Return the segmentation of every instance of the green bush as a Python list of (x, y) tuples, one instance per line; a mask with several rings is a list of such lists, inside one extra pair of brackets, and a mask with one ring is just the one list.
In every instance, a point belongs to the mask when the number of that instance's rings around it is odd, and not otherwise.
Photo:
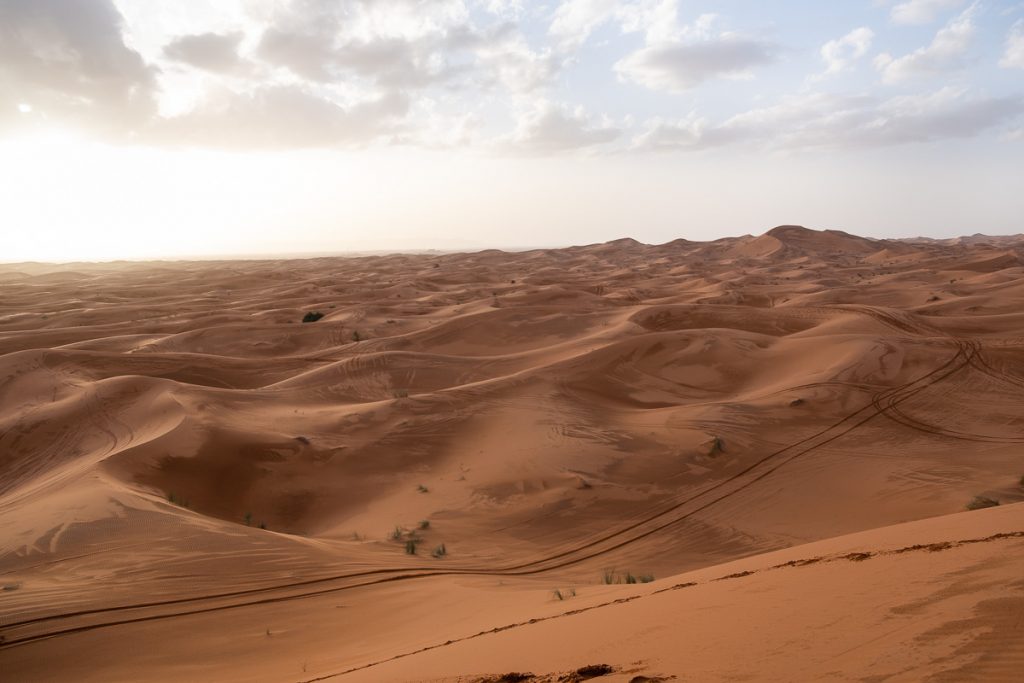
[(324, 314), (318, 311), (310, 311), (305, 314), (302, 319), (302, 323), (310, 323), (315, 322), (319, 320), (324, 317)]

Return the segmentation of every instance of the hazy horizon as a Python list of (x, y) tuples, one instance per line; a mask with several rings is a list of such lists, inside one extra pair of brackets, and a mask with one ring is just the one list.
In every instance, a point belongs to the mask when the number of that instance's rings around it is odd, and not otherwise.
[[(557, 250), (631, 239), (636, 239), (629, 235), (622, 235), (598, 242), (511, 245), (491, 244), (468, 244), (443, 248), (419, 247), (401, 247), (358, 250), (346, 250), (255, 252), (192, 253), (168, 254), (160, 256), (118, 257), (88, 259), (44, 260), (0, 260), (0, 265), (9, 266), (28, 264), (58, 265), (81, 263), (94, 264), (124, 262), (129, 263), (203, 261), (220, 261), (299, 260), (338, 257), (384, 256), (405, 254), (414, 255), (447, 255), (473, 253), (488, 250), (518, 253), (536, 250)], [(953, 239), (980, 235), (986, 237), (1015, 237), (1024, 233), (963, 233), (939, 238), (923, 235), (912, 235), (904, 237), (875, 237), (870, 239), (896, 239), (900, 240), (933, 239)], [(766, 234), (776, 227), (794, 224), (783, 224), (758, 231), (724, 235), (706, 240), (692, 240), (697, 242), (760, 236)], [(858, 236), (871, 237), (833, 228), (821, 228), (798, 226), (817, 231), (837, 231)], [(681, 238), (677, 237), (660, 242), (635, 241), (648, 246), (657, 246)]]
[(859, 0), (796, 8), (779, 0), (750, 7), (736, 0), (720, 2), (569, 0), (547, 4), (501, 0), (295, 0), (152, 6), (139, 0), (11, 0), (0, 5), (0, 184), (3, 200), (1, 262), (192, 258), (200, 256), (553, 246), (594, 243), (630, 236), (648, 244), (759, 233), (781, 223), (835, 229), (873, 238), (1021, 233), (1024, 201), (1018, 182), (1024, 142), (1024, 4), (1010, 0)]

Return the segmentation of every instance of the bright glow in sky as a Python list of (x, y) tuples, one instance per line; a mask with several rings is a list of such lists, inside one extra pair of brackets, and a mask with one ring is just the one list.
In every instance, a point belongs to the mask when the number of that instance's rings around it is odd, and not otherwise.
[(3, 0), (0, 4), (0, 261), (136, 258), (389, 249), (514, 247), (587, 243), (629, 236), (651, 243), (757, 232), (785, 222), (879, 236), (995, 234), (1024, 231), (1024, 3), (1011, 0), (845, 0), (827, 3), (655, 0), (568, 0), (543, 4), (508, 0), (228, 0), (192, 3), (139, 0)]

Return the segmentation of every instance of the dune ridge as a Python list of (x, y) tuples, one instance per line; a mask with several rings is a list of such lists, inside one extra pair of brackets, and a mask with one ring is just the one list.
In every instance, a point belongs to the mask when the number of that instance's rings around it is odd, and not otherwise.
[[(629, 609), (672, 634), (664, 587), (784, 557), (805, 569), (805, 578), (767, 588), (766, 612), (800, 590), (801, 582), (875, 581), (878, 591), (844, 639), (880, 627), (880, 609), (896, 609), (900, 581), (928, 568), (931, 585), (951, 580), (958, 563), (932, 567), (877, 550), (903, 538), (907, 522), (1002, 586), (1007, 600), (1024, 599), (1024, 584), (1013, 578), (1024, 532), (1024, 237), (878, 240), (784, 225), (762, 235), (650, 246), (631, 240), (553, 250), (313, 258), (292, 261), (0, 264), (0, 661), (20, 680), (47, 680), (56, 657), (81, 680), (479, 680), (515, 663), (499, 653), (529, 647), (542, 653), (528, 662), (539, 681), (599, 662), (581, 661), (583, 644), (553, 653), (521, 632), (557, 637), (552, 614), (573, 600), (588, 607), (580, 627), (615, 658), (608, 680), (677, 675), (686, 660), (712, 679), (739, 671), (721, 668), (729, 648), (674, 652), (669, 637), (617, 648), (601, 634), (607, 609), (636, 588), (602, 584), (606, 577), (654, 576), (651, 591)], [(889, 650), (843, 665), (852, 679), (882, 662), (892, 670), (953, 679), (1006, 639), (951, 657), (900, 659)], [(877, 582), (859, 562), (830, 575), (832, 560), (799, 563), (860, 533), (873, 534), (871, 558), (892, 562), (893, 578)], [(690, 593), (727, 602), (715, 624), (739, 618), (741, 606), (704, 579)], [(489, 656), (473, 659), (459, 645), (473, 633), (492, 633)], [(965, 621), (992, 594), (965, 588), (956, 613)], [(810, 605), (798, 615), (793, 639), (816, 637)], [(784, 657), (760, 651), (763, 672), (785, 679)], [(976, 496), (1000, 502), (998, 509), (965, 512)], [(931, 611), (920, 621), (939, 629), (943, 615)], [(828, 676), (827, 668), (804, 668), (803, 675)]]

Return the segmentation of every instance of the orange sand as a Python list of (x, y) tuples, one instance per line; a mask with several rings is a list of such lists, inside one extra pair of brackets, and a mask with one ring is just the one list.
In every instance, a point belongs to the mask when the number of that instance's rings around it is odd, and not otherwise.
[[(1018, 680), (1024, 656), (1024, 487), (1024, 237), (883, 241), (787, 226), (760, 236), (648, 246), (630, 240), (558, 250), (296, 260), (0, 266), (0, 677), (5, 681), (480, 681), (519, 671), (552, 682), (586, 665), (609, 664), (608, 680)], [(654, 577), (654, 583), (603, 585), (604, 575)], [(965, 505), (979, 494), (1000, 501), (1000, 507), (967, 512)], [(300, 323), (309, 310), (326, 314), (318, 322)]]

